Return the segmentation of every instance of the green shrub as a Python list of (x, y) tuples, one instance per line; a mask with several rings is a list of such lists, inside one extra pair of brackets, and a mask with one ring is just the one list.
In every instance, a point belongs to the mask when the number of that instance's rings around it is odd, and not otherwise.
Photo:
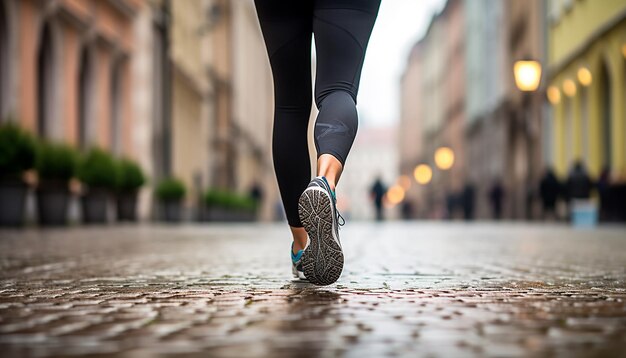
[(134, 161), (127, 159), (121, 159), (118, 163), (119, 171), (119, 175), (118, 190), (121, 192), (126, 192), (135, 191), (145, 184), (146, 179), (142, 170), (140, 166)]
[(35, 142), (32, 136), (17, 125), (11, 122), (0, 124), (0, 177), (19, 177), (25, 171), (33, 168), (35, 161), (36, 149)]
[(204, 195), (204, 204), (208, 207), (216, 207), (237, 210), (237, 209), (244, 210), (253, 210), (256, 208), (256, 204), (255, 200), (248, 196), (239, 195), (231, 192), (219, 190), (207, 190)]
[(35, 165), (36, 170), (40, 179), (49, 180), (54, 180), (67, 181), (75, 175), (78, 155), (76, 150), (71, 146), (61, 143), (57, 143), (42, 141), (37, 146), (37, 151)]
[(84, 155), (79, 162), (77, 174), (79, 180), (90, 187), (113, 189), (117, 187), (119, 180), (119, 169), (112, 155), (101, 149), (97, 148), (93, 148)]
[(156, 197), (162, 201), (180, 200), (185, 196), (186, 192), (186, 188), (184, 184), (181, 180), (174, 178), (168, 178), (161, 181), (156, 188), (155, 193)]

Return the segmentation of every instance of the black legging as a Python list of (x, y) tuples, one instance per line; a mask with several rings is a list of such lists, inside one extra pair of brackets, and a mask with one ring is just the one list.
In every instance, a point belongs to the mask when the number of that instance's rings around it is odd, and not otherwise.
[(307, 131), (311, 108), (311, 38), (314, 33), (316, 53), (315, 101), (319, 111), (314, 132), (318, 159), (323, 154), (331, 154), (344, 165), (357, 131), (358, 123), (356, 100), (361, 72), (367, 45), (380, 5), (380, 0), (254, 0), (267, 49), (273, 74), (275, 94), (275, 110), (272, 147), (274, 166), (283, 203), (289, 225), (295, 227), (302, 227), (298, 214), (298, 198), (311, 180), (310, 163), (307, 141)]

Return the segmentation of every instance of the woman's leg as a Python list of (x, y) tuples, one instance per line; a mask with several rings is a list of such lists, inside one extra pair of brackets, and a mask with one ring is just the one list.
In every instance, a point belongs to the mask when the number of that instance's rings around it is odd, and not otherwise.
[(368, 41), (375, 22), (381, 0), (316, 0), (315, 5), (313, 27), (316, 47), (317, 63), (315, 90), (315, 98), (319, 113), (315, 127), (315, 142), (318, 159), (318, 176), (325, 176), (333, 190), (338, 181), (356, 134), (358, 126), (358, 117), (356, 109), (356, 100), (360, 77)]
[(255, 4), (267, 49), (272, 70), (274, 83), (275, 105), (272, 146), (274, 167), (285, 212), (294, 237), (294, 251), (305, 248), (307, 235), (298, 216), (298, 199), (310, 180), (310, 161), (307, 142), (307, 132), (312, 102), (311, 85), (311, 47), (313, 2), (309, 0), (288, 1), (278, 0), (256, 0)]
[(336, 209), (336, 199), (334, 188), (340, 176), (357, 131), (358, 119), (356, 108), (356, 101), (359, 79), (367, 45), (377, 14), (380, 0), (316, 0), (313, 21), (313, 29), (316, 45), (317, 63), (315, 93), (316, 103), (319, 110), (314, 133), (318, 159), (318, 176), (324, 177), (313, 179), (301, 196), (299, 204), (301, 219), (309, 236), (310, 244), (302, 256), (302, 270), (307, 279), (314, 284), (327, 285), (336, 282), (343, 271), (344, 257), (339, 237), (340, 217)]

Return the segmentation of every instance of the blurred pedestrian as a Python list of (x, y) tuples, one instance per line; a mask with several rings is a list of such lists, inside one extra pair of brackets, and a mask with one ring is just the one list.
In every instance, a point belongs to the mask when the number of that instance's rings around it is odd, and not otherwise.
[(605, 166), (602, 171), (598, 179), (597, 186), (598, 193), (600, 201), (600, 220), (605, 220), (610, 219), (611, 213), (611, 207), (610, 188), (611, 184), (610, 179), (610, 168), (607, 166)]
[(405, 199), (402, 203), (401, 207), (401, 211), (402, 217), (405, 220), (410, 220), (414, 218), (414, 213), (413, 204), (411, 200)]
[(582, 162), (580, 161), (576, 161), (572, 168), (572, 170), (570, 171), (567, 183), (567, 192), (569, 200), (576, 199), (589, 199), (591, 195), (593, 184)]
[(540, 186), (539, 190), (542, 203), (542, 215), (544, 220), (550, 217), (556, 219), (558, 219), (556, 211), (556, 203), (558, 198), (562, 191), (561, 184), (554, 173), (552, 168), (548, 166), (540, 182)]
[(263, 189), (260, 184), (259, 182), (255, 181), (250, 188), (249, 193), (249, 197), (253, 200), (255, 205), (255, 209), (258, 216), (259, 210), (260, 206), (261, 208), (263, 198), (264, 196)]
[[(381, 0), (304, 0), (292, 1), (270, 0), (254, 0), (273, 75), (275, 107), (272, 145), (274, 166), (281, 197), (293, 238), (291, 253), (292, 271), (295, 277), (307, 279), (314, 284), (325, 285), (335, 282), (342, 272), (344, 260), (337, 227), (345, 223), (336, 208), (335, 187), (340, 177), (357, 131), (358, 119), (356, 104), (358, 88), (367, 45), (377, 16)], [(315, 124), (314, 139), (317, 152), (317, 177), (311, 180), (308, 140), (308, 125), (312, 104), (311, 61), (311, 42), (315, 37), (316, 65), (314, 96), (319, 113)]]
[(474, 220), (475, 191), (474, 184), (467, 182), (463, 190), (462, 197), (462, 202), (464, 217), (465, 221)]
[(489, 200), (491, 205), (492, 211), (492, 215), (495, 220), (500, 220), (502, 216), (502, 210), (504, 194), (504, 189), (499, 179), (496, 179), (493, 184), (489, 192)]
[(376, 215), (376, 221), (380, 221), (384, 220), (383, 209), (383, 199), (385, 194), (387, 190), (386, 186), (384, 185), (380, 177), (377, 177), (370, 190), (370, 196), (374, 204)]

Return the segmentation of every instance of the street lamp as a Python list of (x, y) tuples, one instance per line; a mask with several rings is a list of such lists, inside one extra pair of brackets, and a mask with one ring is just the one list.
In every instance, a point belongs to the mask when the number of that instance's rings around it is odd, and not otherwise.
[(452, 149), (448, 147), (441, 147), (436, 150), (434, 157), (435, 163), (438, 168), (442, 170), (446, 170), (450, 169), (453, 165), (455, 160), (454, 153)]
[(430, 166), (426, 164), (419, 164), (414, 170), (414, 177), (417, 183), (421, 184), (422, 185), (427, 185), (431, 180), (433, 175), (432, 170)]
[[(533, 185), (534, 174), (533, 165), (534, 162), (533, 157), (534, 139), (533, 130), (533, 122), (530, 111), (531, 99), (530, 94), (538, 89), (541, 79), (542, 70), (540, 62), (535, 60), (521, 60), (515, 62), (513, 69), (517, 88), (524, 93), (522, 101), (523, 119), (524, 128), (523, 135), (525, 137), (526, 149), (526, 203), (526, 219), (531, 219), (531, 205), (532, 199), (528, 194), (532, 191), (527, 188)], [(548, 91), (549, 97), (552, 93)], [(552, 96), (556, 97), (553, 91)], [(555, 94), (560, 95), (560, 93)]]
[(530, 60), (521, 60), (515, 62), (514, 67), (514, 73), (516, 84), (519, 90), (526, 92), (530, 92), (535, 91), (538, 87), (540, 82), (542, 69), (540, 64), (538, 61)]

